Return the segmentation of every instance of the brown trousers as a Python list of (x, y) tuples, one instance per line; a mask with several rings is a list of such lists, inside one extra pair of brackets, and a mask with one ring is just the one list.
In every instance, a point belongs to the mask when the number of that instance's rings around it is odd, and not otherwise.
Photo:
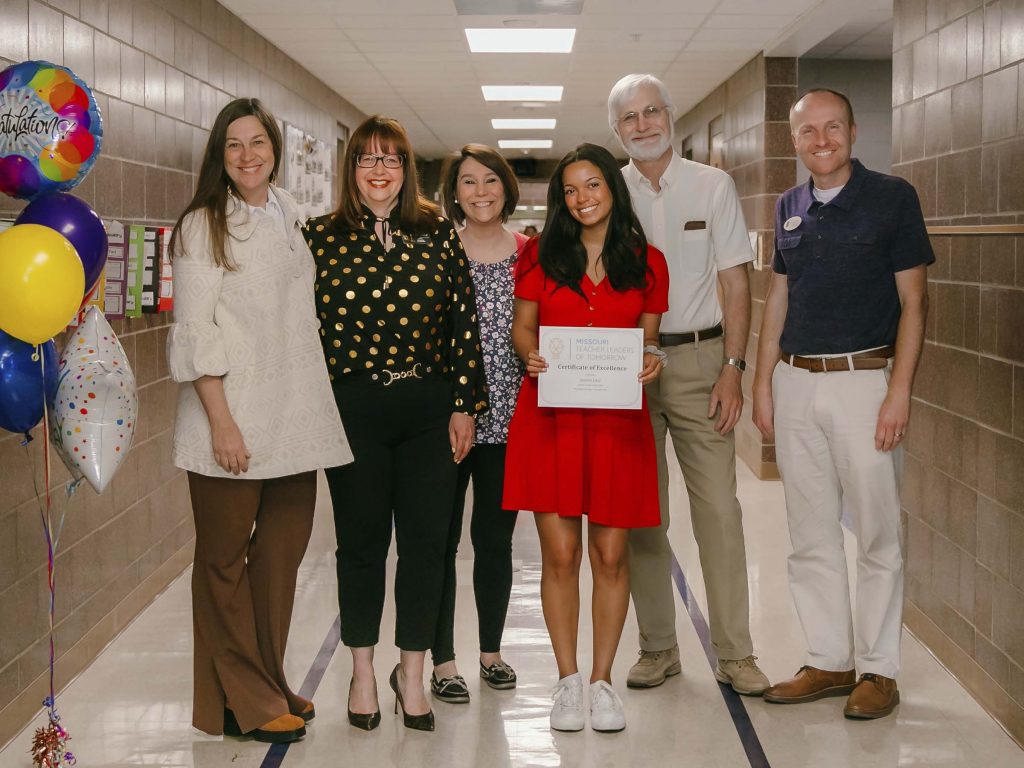
[(192, 583), (194, 638), (194, 687), (193, 726), (214, 736), (223, 732), (224, 707), (231, 709), (244, 733), (287, 713), (298, 714), (309, 703), (291, 691), (284, 676), (283, 662), (294, 600), (297, 572), (311, 534), (316, 496), (316, 474), (312, 471), (290, 476), (264, 480), (215, 478), (187, 472), (196, 529), (196, 545)]

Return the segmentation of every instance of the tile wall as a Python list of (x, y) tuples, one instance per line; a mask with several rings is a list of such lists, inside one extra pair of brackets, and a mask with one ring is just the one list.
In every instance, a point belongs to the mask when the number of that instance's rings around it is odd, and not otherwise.
[[(189, 201), (208, 132), (219, 109), (236, 96), (258, 96), (275, 115), (333, 144), (340, 124), (353, 128), (364, 116), (215, 1), (151, 2), (147, 0), (4, 0), (0, 5), (0, 68), (27, 59), (44, 59), (70, 67), (94, 89), (104, 118), (103, 153), (76, 193), (103, 217), (134, 223), (171, 225)], [(176, 387), (169, 379), (164, 351), (170, 318), (164, 314), (113, 322), (137, 377), (140, 411), (134, 446), (112, 483), (101, 496), (84, 486), (69, 500), (62, 489), (68, 475), (54, 453), (51, 492), (55, 513), (68, 510), (57, 561), (58, 683), (76, 674), (146, 603), (190, 563), (193, 531), (185, 476), (169, 463)], [(39, 515), (44, 480), (41, 429), (34, 430), (35, 441), (23, 447), (18, 436), (0, 432), (0, 663), (0, 745), (18, 731), (38, 708), (44, 694), (48, 661), (46, 551)], [(0, 195), (0, 217), (13, 218), (24, 204)]]
[(724, 169), (733, 177), (741, 200), (748, 230), (757, 233), (758, 258), (750, 272), (751, 287), (753, 296), (751, 334), (746, 355), (748, 369), (744, 377), (745, 406), (743, 416), (736, 428), (737, 455), (761, 478), (778, 478), (774, 460), (774, 445), (765, 442), (751, 420), (752, 407), (750, 399), (756, 361), (757, 335), (770, 276), (774, 206), (779, 195), (796, 183), (796, 163), (788, 125), (788, 109), (797, 96), (797, 60), (790, 58), (767, 58), (759, 54), (675, 123), (676, 144), (687, 143), (693, 150), (693, 160), (706, 163), (709, 159), (709, 126), (719, 117), (725, 134), (723, 156)]
[[(1024, 742), (1024, 234), (933, 235), (937, 262), (929, 271), (930, 310), (924, 352), (917, 378), (904, 475), (904, 508), (908, 558), (906, 623), (1019, 741)], [(916, 186), (928, 225), (1024, 225), (1024, 0), (896, 0), (893, 52), (893, 171)]]

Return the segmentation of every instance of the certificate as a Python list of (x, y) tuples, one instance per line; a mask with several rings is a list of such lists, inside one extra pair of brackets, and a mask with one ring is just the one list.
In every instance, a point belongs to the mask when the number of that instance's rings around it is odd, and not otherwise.
[(545, 407), (600, 408), (609, 409), (640, 409), (642, 405), (642, 387), (638, 378), (642, 365), (644, 340), (642, 328), (609, 328), (541, 326), (539, 330), (539, 353), (547, 361), (548, 369), (538, 377), (538, 406)]

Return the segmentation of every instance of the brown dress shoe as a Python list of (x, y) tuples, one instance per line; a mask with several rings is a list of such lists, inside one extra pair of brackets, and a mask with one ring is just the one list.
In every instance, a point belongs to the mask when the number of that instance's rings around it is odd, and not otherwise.
[(861, 674), (860, 680), (848, 698), (844, 711), (845, 717), (852, 719), (875, 719), (889, 715), (900, 701), (897, 685), (894, 679), (871, 673)]
[(831, 696), (842, 696), (850, 693), (856, 687), (856, 675), (854, 670), (835, 672), (823, 670), (805, 665), (800, 668), (794, 677), (771, 686), (763, 694), (764, 701), (787, 704), (808, 702)]

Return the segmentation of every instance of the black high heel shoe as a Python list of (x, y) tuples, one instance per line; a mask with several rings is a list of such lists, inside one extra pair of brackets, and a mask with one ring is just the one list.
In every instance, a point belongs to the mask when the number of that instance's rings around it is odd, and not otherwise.
[[(355, 727), (366, 731), (370, 731), (378, 727), (381, 721), (381, 714), (379, 709), (375, 712), (367, 714), (365, 713), (355, 713), (348, 706), (348, 719), (350, 724)], [(350, 681), (349, 696), (349, 703), (351, 700), (352, 681)]]
[(435, 727), (433, 711), (420, 715), (410, 715), (405, 710), (403, 697), (398, 685), (397, 676), (400, 664), (397, 664), (391, 674), (389, 681), (391, 687), (396, 694), (395, 713), (396, 715), (400, 705), (402, 709), (403, 721), (405, 727), (412, 729), (424, 731), (434, 731)]

